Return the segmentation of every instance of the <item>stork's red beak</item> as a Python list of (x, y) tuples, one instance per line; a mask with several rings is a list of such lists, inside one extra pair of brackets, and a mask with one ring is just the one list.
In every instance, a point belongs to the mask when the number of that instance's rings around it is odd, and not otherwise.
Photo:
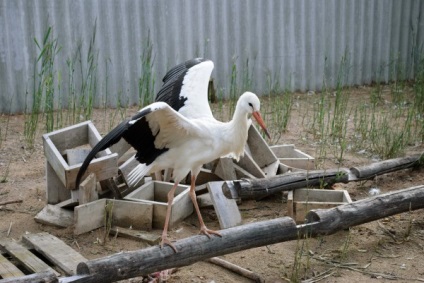
[(252, 113), (253, 116), (256, 120), (265, 133), (269, 139), (271, 139), (270, 134), (268, 132), (264, 122), (262, 118), (260, 113), (257, 111), (256, 111)]

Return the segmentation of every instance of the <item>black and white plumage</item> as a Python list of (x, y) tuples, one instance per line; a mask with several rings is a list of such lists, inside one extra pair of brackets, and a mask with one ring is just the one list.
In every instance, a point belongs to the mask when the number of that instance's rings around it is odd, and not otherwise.
[(122, 122), (102, 139), (92, 150), (83, 163), (78, 173), (76, 183), (78, 187), (84, 173), (87, 169), (89, 164), (98, 152), (104, 150), (123, 138), (137, 151), (135, 158), (141, 163), (130, 172), (128, 182), (133, 185), (146, 175), (164, 169), (173, 168), (173, 177), (175, 184), (168, 194), (168, 209), (163, 233), (161, 246), (168, 244), (176, 251), (175, 247), (167, 240), (167, 231), (170, 213), (170, 207), (177, 184), (191, 172), (191, 180), (190, 195), (199, 218), (201, 232), (209, 236), (210, 233), (219, 235), (218, 232), (207, 229), (202, 219), (197, 203), (194, 188), (196, 178), (203, 164), (210, 162), (222, 156), (232, 156), (237, 159), (244, 153), (244, 148), (247, 138), (248, 129), (251, 123), (250, 116), (254, 117), (265, 132), (269, 136), (264, 123), (259, 113), (260, 107), (260, 101), (255, 94), (248, 92), (241, 95), (237, 103), (233, 119), (228, 122), (219, 122), (213, 116), (207, 98), (208, 83), (214, 66), (212, 61), (198, 58), (190, 60), (171, 69), (163, 79), (163, 85), (156, 97), (156, 102), (143, 108), (133, 117)]

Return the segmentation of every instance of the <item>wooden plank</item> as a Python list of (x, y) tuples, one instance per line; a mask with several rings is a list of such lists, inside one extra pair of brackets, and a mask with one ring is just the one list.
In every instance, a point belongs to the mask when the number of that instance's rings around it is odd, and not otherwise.
[(113, 202), (112, 215), (112, 223), (114, 226), (118, 226), (126, 228), (131, 228), (141, 230), (152, 230), (153, 208), (153, 204), (151, 203), (136, 202), (121, 200), (108, 200), (108, 202)]
[(1, 254), (0, 255), (0, 277), (4, 279), (6, 278), (10, 278), (24, 276), (25, 274), (20, 270), (12, 263), (6, 258)]
[(63, 270), (68, 275), (75, 275), (77, 266), (80, 262), (84, 262), (88, 260), (73, 249), (67, 245), (60, 239), (46, 232), (41, 233), (24, 235), (22, 237), (22, 241), (27, 243), (33, 246), (36, 250), (42, 254), (57, 266)]
[(289, 158), (298, 157), (294, 155), (294, 151), (295, 147), (294, 144), (286, 144), (282, 145), (276, 145), (270, 146), (270, 148), (278, 158)]
[(213, 173), (219, 177), (223, 180), (233, 180), (237, 179), (236, 173), (234, 168), (234, 164), (232, 158), (225, 157), (221, 157), (219, 160)]
[(239, 225), (242, 223), (241, 215), (235, 200), (233, 199), (229, 199), (225, 197), (222, 191), (222, 186), (224, 182), (211, 182), (207, 184), (210, 196), (216, 212), (220, 225), (221, 229), (225, 229)]
[[(85, 174), (83, 175), (82, 180), (83, 180), (91, 173), (95, 173), (97, 180), (101, 181), (112, 177), (118, 175), (118, 170), (117, 161), (118, 157), (116, 153), (110, 155), (93, 159), (90, 163)], [(80, 164), (70, 166), (65, 169), (66, 180), (66, 184), (68, 189), (75, 189), (75, 182), (77, 174), (80, 168)]]
[(61, 203), (59, 203), (55, 205), (61, 208), (72, 208), (78, 205), (78, 201), (75, 201), (71, 199), (68, 199), (68, 200), (60, 202)]
[(78, 148), (74, 149), (68, 149), (64, 151), (66, 156), (68, 165), (75, 165), (83, 162), (88, 155), (91, 150), (90, 148)]
[[(160, 181), (154, 181), (145, 184), (136, 190), (124, 197), (124, 199), (138, 202), (151, 203), (153, 204), (153, 228), (163, 228), (165, 220), (167, 208), (167, 194), (174, 184)], [(168, 226), (171, 228), (193, 212), (193, 205), (189, 196), (189, 187), (181, 184), (176, 189), (171, 209), (172, 211)]]
[(161, 235), (159, 235), (155, 233), (136, 230), (123, 228), (121, 227), (112, 227), (110, 233), (112, 235), (117, 235), (119, 237), (127, 238), (135, 240), (144, 242), (150, 245), (155, 245), (159, 243), (161, 239)]
[(260, 133), (253, 124), (251, 125), (248, 132), (248, 137), (247, 144), (250, 150), (252, 156), (254, 160), (258, 165), (261, 168), (268, 166), (278, 160), (274, 153), (269, 147), (266, 141), (262, 137)]
[(208, 193), (207, 185), (206, 183), (195, 187), (195, 189), (196, 195), (200, 195), (203, 194)]
[(46, 193), (47, 203), (50, 204), (56, 204), (67, 200), (71, 198), (71, 192), (66, 188), (61, 180), (58, 176), (53, 168), (50, 163), (47, 160), (46, 165)]
[(236, 173), (237, 179), (247, 178), (250, 179), (257, 179), (257, 177), (256, 177), (248, 172), (248, 171), (244, 169), (240, 166), (236, 164), (233, 164)]
[(279, 158), (279, 160), (280, 162), (285, 164), (288, 166), (295, 168), (306, 170), (311, 170), (315, 169), (315, 164), (314, 159), (302, 158)]
[(56, 177), (60, 180), (64, 187), (66, 184), (66, 180), (64, 168), (68, 167), (66, 162), (59, 151), (58, 151), (53, 142), (48, 136), (43, 135), (43, 142), (44, 152), (48, 165), (49, 163), (56, 174)]
[[(204, 185), (209, 182), (216, 181), (221, 181), (222, 179), (213, 173), (212, 174), (212, 170), (201, 168), (201, 169), (196, 179), (196, 186)], [(191, 183), (191, 180), (190, 181)]]
[[(90, 144), (93, 147), (97, 142), (101, 140), (101, 136), (90, 121), (85, 122), (47, 134), (43, 135), (44, 150), (46, 158), (63, 184), (68, 189), (75, 189), (75, 179), (80, 167), (81, 163), (71, 165), (61, 156), (68, 151), (82, 145)], [(118, 156), (116, 153), (112, 154), (110, 150), (107, 149), (98, 153), (98, 157), (91, 162), (87, 169), (87, 175), (91, 172), (96, 173), (97, 179), (102, 180), (107, 179), (116, 175), (118, 170), (117, 162)]]
[(287, 197), (287, 212), (288, 216), (294, 219), (294, 207), (293, 198), (293, 194), (294, 190), (293, 192), (292, 190), (288, 192)]
[(100, 199), (93, 202), (80, 205), (74, 208), (74, 235), (79, 235), (91, 231), (100, 227), (104, 226), (104, 217), (105, 213), (106, 199)]
[(267, 177), (271, 177), (276, 175), (279, 168), (279, 165), (280, 163), (277, 159), (276, 161), (268, 165), (261, 168)]
[(69, 126), (44, 135), (42, 136), (51, 139), (57, 149), (61, 155), (67, 149), (75, 148), (88, 143), (88, 125), (93, 123), (90, 121), (86, 121), (81, 123)]
[(257, 178), (264, 178), (266, 177), (264, 173), (258, 165), (249, 154), (245, 152), (244, 156), (240, 158), (240, 159), (237, 163), (238, 165)]
[(48, 270), (55, 273), (58, 277), (60, 274), (49, 266), (47, 264), (37, 257), (26, 248), (19, 244), (13, 241), (4, 239), (0, 239), (0, 246), (10, 255), (18, 261), (29, 271), (36, 273), (46, 271)]
[(83, 204), (91, 202), (99, 199), (97, 191), (97, 181), (96, 176), (94, 173), (90, 173), (90, 175), (80, 184), (79, 189), (79, 204)]
[(200, 208), (206, 208), (213, 207), (213, 203), (209, 194), (208, 192), (207, 194), (203, 194), (199, 196), (196, 197), (199, 207)]
[(71, 226), (73, 223), (74, 214), (73, 211), (67, 210), (60, 207), (56, 205), (53, 205), (47, 204), (34, 218), (35, 221), (39, 223), (56, 226), (58, 227), (65, 228)]
[(310, 210), (317, 209), (326, 209), (351, 202), (350, 196), (346, 190), (335, 190), (313, 189), (298, 189), (293, 191), (289, 191), (288, 196), (287, 205), (288, 215), (294, 219), (298, 223), (303, 223), (307, 214)]
[(67, 188), (66, 177), (65, 171), (69, 166), (65, 160), (62, 155), (63, 155), (65, 150), (77, 147), (86, 144), (88, 139), (87, 130), (88, 129), (87, 125), (92, 122), (87, 121), (82, 123), (68, 127), (49, 133), (43, 135), (43, 142), (45, 155), (47, 160), (52, 166), (58, 177)]
[(315, 167), (315, 162), (313, 157), (295, 148), (293, 144), (288, 144), (286, 145), (275, 145), (270, 147), (270, 148), (278, 158), (280, 162), (287, 165), (287, 166), (307, 170), (313, 170)]
[(131, 145), (126, 142), (125, 139), (121, 139), (120, 141), (113, 145), (109, 148), (113, 153), (117, 153), (120, 159), (131, 147)]

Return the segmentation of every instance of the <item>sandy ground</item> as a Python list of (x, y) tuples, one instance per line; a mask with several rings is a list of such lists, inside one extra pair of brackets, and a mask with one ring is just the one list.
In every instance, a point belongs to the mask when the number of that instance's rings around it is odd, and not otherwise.
[[(348, 231), (341, 231), (333, 235), (287, 242), (252, 249), (226, 255), (222, 258), (256, 273), (269, 282), (286, 282), (290, 279), (297, 281), (313, 278), (324, 272), (328, 275), (321, 282), (386, 282), (394, 280), (398, 282), (424, 282), (424, 214), (422, 210), (409, 213), (404, 213), (369, 223), (353, 227)], [(89, 259), (94, 259), (122, 251), (139, 249), (145, 247), (141, 242), (120, 238), (112, 239), (104, 246), (98, 243), (97, 238), (102, 237), (103, 230), (99, 229), (79, 236), (74, 236), (71, 229), (60, 229), (36, 223), (33, 218), (46, 205), (45, 186), (45, 159), (40, 135), (37, 137), (33, 151), (27, 148), (23, 135), (24, 119), (22, 115), (1, 116), (2, 140), (0, 147), (0, 180), (6, 179), (0, 185), (0, 202), (12, 200), (23, 200), (22, 203), (4, 205), (0, 207), (0, 238), (8, 237), (18, 240), (24, 234), (45, 231), (58, 237)], [(424, 184), (424, 169), (401, 171), (380, 176), (374, 180), (347, 184), (339, 184), (337, 189), (347, 189), (353, 201), (366, 198), (371, 188), (378, 187), (382, 193)], [(252, 282), (232, 272), (207, 262), (199, 262), (192, 265), (180, 268), (171, 274), (167, 282)], [(279, 194), (260, 201), (245, 201), (239, 206), (244, 223), (277, 218), (287, 215), (286, 194)], [(316, 148), (313, 142), (302, 137), (304, 130), (300, 111), (307, 100), (303, 99), (305, 95), (299, 94), (288, 129), (275, 144), (295, 144), (297, 148), (315, 157)], [(198, 233), (198, 224), (196, 215), (192, 215), (170, 232), (170, 239), (181, 239)], [(343, 164), (344, 168), (372, 163), (373, 158), (347, 151)], [(213, 209), (203, 209), (202, 213), (208, 227), (212, 229), (220, 229)], [(93, 121), (103, 135), (106, 131), (103, 110), (95, 110)], [(424, 147), (420, 145), (408, 148), (405, 155), (422, 152)], [(325, 168), (335, 168), (338, 164), (329, 156), (324, 164)], [(363, 98), (363, 90), (352, 94), (358, 102)], [(130, 116), (137, 109), (131, 108), (126, 111)], [(126, 282), (141, 282), (141, 277)], [(298, 256), (303, 249), (302, 257)], [(7, 136), (5, 137), (7, 123)]]

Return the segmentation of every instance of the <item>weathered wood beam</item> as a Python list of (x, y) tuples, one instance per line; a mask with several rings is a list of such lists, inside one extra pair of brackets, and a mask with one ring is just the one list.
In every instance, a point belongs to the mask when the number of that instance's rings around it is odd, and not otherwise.
[(379, 195), (329, 209), (313, 210), (306, 215), (306, 219), (308, 223), (320, 222), (320, 225), (314, 226), (313, 234), (323, 234), (325, 235), (332, 234), (340, 230), (372, 221), (400, 213), (424, 208), (424, 184), (406, 189)]
[(302, 171), (283, 174), (272, 177), (256, 179), (244, 179), (232, 181), (226, 181), (223, 185), (222, 191), (227, 198), (260, 199), (269, 195), (284, 191), (314, 186), (320, 186), (324, 184), (327, 186), (336, 183), (345, 183), (353, 181), (358, 181), (373, 178), (376, 176), (400, 170), (414, 167), (423, 166), (424, 162), (424, 154), (418, 154), (412, 156), (386, 160), (359, 167), (354, 167), (350, 169), (344, 168), (322, 170)]
[(323, 184), (330, 185), (336, 183), (345, 183), (349, 181), (349, 170), (345, 168), (341, 168), (339, 169), (323, 170), (305, 171), (288, 173), (267, 178), (255, 179), (244, 179), (236, 181), (228, 181), (224, 183), (222, 189), (225, 196), (229, 198), (256, 199), (262, 198), (275, 193), (311, 186), (317, 186)]
[(380, 175), (400, 170), (418, 166), (422, 166), (424, 163), (424, 154), (423, 153), (414, 155), (407, 157), (391, 159), (382, 161), (363, 166), (354, 167), (349, 170), (359, 179), (357, 180), (362, 180), (372, 178), (376, 176), (376, 175)]
[(266, 221), (251, 223), (227, 229), (220, 231), (223, 238), (214, 236), (209, 239), (203, 235), (194, 236), (177, 241), (174, 244), (179, 253), (174, 253), (172, 249), (167, 246), (162, 249), (157, 246), (141, 250), (116, 254), (105, 258), (80, 263), (77, 268), (77, 274), (86, 276), (83, 282), (110, 282), (143, 275), (166, 269), (188, 265), (209, 258), (251, 248), (297, 239), (303, 235), (313, 236), (325, 234), (331, 234), (343, 229), (400, 213), (418, 209), (424, 208), (424, 186), (419, 186), (381, 195), (340, 206), (332, 209), (311, 211), (306, 217), (310, 223), (296, 226), (291, 218), (285, 217)]
[(402, 190), (380, 195), (329, 209), (310, 211), (306, 217), (309, 223), (296, 226), (293, 220), (287, 217), (247, 224), (227, 229), (221, 231), (222, 237), (213, 236), (209, 238), (203, 235), (199, 235), (179, 240), (174, 243), (179, 253), (175, 253), (168, 245), (162, 249), (158, 246), (140, 250), (115, 254), (110, 256), (81, 263), (77, 266), (77, 276), (59, 279), (61, 283), (70, 282), (111, 282), (136, 277), (171, 268), (188, 265), (209, 258), (255, 247), (273, 244), (296, 239), (305, 235), (311, 236), (332, 234), (340, 230), (400, 213), (424, 208), (424, 185)]
[(33, 274), (20, 277), (10, 278), (4, 279), (0, 279), (0, 283), (32, 283), (36, 282), (45, 283), (55, 283), (59, 282), (58, 278), (56, 277), (55, 273), (52, 272), (47, 270), (42, 272), (36, 273)]
[(209, 239), (206, 235), (199, 235), (179, 240), (174, 243), (174, 244), (179, 253), (175, 253), (172, 248), (166, 246), (162, 249), (158, 246), (154, 246), (146, 249), (116, 254), (103, 258), (80, 263), (77, 268), (78, 275), (89, 275), (84, 280), (79, 282), (111, 282), (149, 274), (153, 272), (171, 268), (189, 265), (208, 258), (235, 252), (242, 250), (295, 239), (298, 237), (298, 230), (294, 221), (290, 217), (285, 217), (272, 220), (252, 223), (219, 231), (223, 237), (213, 236)]

